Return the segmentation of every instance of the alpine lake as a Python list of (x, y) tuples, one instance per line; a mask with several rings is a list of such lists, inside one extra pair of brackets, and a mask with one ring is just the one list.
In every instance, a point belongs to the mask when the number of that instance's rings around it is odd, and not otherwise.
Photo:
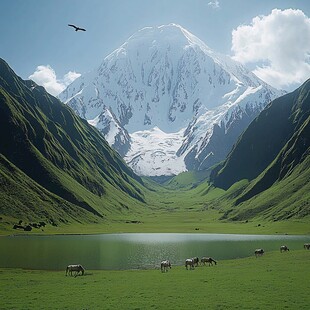
[(261, 247), (266, 251), (279, 251), (281, 245), (287, 245), (290, 250), (302, 249), (304, 243), (310, 242), (310, 236), (290, 235), (254, 235), (220, 234), (162, 233), (123, 233), (121, 234), (79, 235), (25, 236), (9, 236), (0, 238), (0, 267), (9, 268), (18, 268), (44, 270), (64, 270), (68, 264), (81, 264), (85, 269), (110, 270), (149, 269), (159, 268), (161, 260), (169, 259), (173, 265), (183, 265), (186, 258), (209, 256), (218, 261), (228, 259), (240, 258), (254, 255), (254, 250)]

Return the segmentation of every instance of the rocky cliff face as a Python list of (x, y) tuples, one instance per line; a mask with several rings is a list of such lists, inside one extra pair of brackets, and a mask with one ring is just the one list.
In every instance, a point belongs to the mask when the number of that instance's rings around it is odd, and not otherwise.
[(144, 28), (133, 35), (119, 48), (105, 58), (99, 67), (75, 80), (59, 97), (64, 102), (71, 106), (78, 115), (86, 119), (103, 133), (112, 147), (119, 151), (129, 165), (140, 175), (165, 175), (176, 174), (187, 169), (204, 169), (225, 158), (238, 136), (261, 110), (273, 99), (282, 94), (259, 79), (240, 64), (225, 56), (215, 53), (204, 43), (179, 25), (171, 24), (166, 26)]

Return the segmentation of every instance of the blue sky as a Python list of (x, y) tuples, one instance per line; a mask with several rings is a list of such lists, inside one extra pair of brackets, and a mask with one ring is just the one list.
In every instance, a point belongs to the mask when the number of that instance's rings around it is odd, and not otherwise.
[[(310, 77), (310, 1), (305, 0), (155, 0), (27, 0), (0, 0), (0, 57), (7, 61), (16, 73), (25, 79), (39, 71), (48, 68), (54, 75), (55, 82), (62, 86), (78, 75), (72, 72), (82, 74), (97, 67), (107, 55), (117, 48), (135, 32), (144, 27), (173, 23), (179, 24), (198, 37), (215, 51), (233, 56), (248, 66), (275, 86), (290, 90), (299, 85), (306, 77)], [(87, 28), (87, 32), (76, 32), (66, 24), (71, 23)], [(43, 79), (50, 77), (45, 75), (36, 75)]]

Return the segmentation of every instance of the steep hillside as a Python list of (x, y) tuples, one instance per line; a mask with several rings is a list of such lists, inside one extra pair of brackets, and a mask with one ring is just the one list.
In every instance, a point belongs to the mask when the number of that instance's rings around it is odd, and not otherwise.
[[(292, 93), (283, 96), (271, 102), (249, 126), (239, 139), (223, 164), (216, 168), (211, 175), (211, 179), (216, 186), (226, 189), (236, 182), (245, 179), (252, 180), (266, 169), (278, 155), (282, 149), (294, 136), (302, 127), (309, 116), (310, 106), (310, 99), (309, 95), (310, 85), (310, 79), (302, 85), (302, 86)], [(307, 138), (304, 142), (306, 148), (310, 145)], [(269, 183), (270, 185), (276, 180), (275, 175)]]
[(310, 79), (299, 88), (293, 92), (275, 100), (257, 117), (240, 138), (225, 162), (211, 173), (211, 179), (216, 186), (226, 189), (235, 183), (243, 179), (251, 180), (235, 200), (236, 207), (229, 212), (229, 216), (236, 219), (242, 219), (259, 215), (263, 215), (275, 219), (286, 219), (292, 217), (303, 217), (310, 214), (310, 117)]
[(17, 76), (4, 61), (0, 59), (0, 185), (0, 193), (1, 199), (0, 214), (11, 216), (15, 218), (48, 218), (52, 217), (57, 221), (71, 217), (81, 221), (90, 221), (104, 217), (107, 212), (128, 208), (130, 204), (141, 203), (145, 200), (141, 191), (142, 182), (111, 148), (100, 133), (86, 122), (75, 115), (73, 111), (32, 81), (24, 81)]

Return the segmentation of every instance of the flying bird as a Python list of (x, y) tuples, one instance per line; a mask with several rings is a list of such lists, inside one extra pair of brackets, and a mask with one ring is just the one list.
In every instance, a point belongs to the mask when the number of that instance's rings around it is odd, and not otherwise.
[(72, 24), (68, 24), (68, 26), (75, 28), (75, 31), (79, 31), (78, 30), (82, 31), (86, 31), (86, 29), (78, 27)]

